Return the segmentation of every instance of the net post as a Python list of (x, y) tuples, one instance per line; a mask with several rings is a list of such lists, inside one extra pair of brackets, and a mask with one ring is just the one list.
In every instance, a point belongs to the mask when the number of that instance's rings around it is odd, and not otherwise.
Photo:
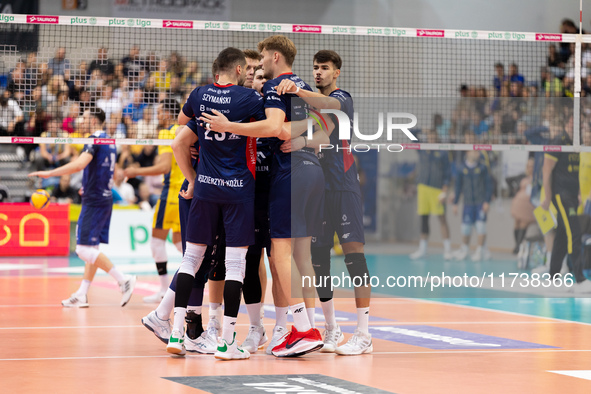
[(574, 77), (574, 87), (573, 120), (573, 146), (577, 153), (580, 149), (581, 144), (580, 137), (580, 105), (581, 83), (581, 57), (582, 41), (583, 37), (581, 33), (576, 36), (575, 46)]

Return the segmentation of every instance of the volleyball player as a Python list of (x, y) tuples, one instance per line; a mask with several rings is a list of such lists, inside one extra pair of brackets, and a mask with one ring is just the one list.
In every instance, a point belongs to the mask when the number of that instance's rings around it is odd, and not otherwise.
[[(76, 253), (85, 263), (85, 269), (83, 279), (79, 289), (68, 299), (62, 301), (63, 307), (89, 307), (87, 295), (89, 287), (97, 268), (101, 268), (115, 279), (119, 285), (122, 293), (121, 306), (125, 306), (131, 297), (136, 281), (136, 277), (122, 274), (104, 254), (99, 251), (99, 243), (108, 243), (109, 237), (109, 228), (113, 201), (111, 188), (116, 159), (116, 152), (115, 145), (86, 145), (77, 159), (63, 166), (47, 171), (32, 172), (28, 175), (46, 178), (75, 173), (84, 169), (82, 183), (82, 206), (76, 231), (77, 237)], [(83, 124), (86, 131), (91, 132), (93, 138), (109, 138), (103, 130), (106, 115), (102, 109), (86, 110), (83, 115)]]
[[(294, 324), (290, 332), (280, 323), (287, 324), (287, 308), (277, 308), (277, 322), (270, 345), (272, 354), (279, 357), (302, 355), (320, 349), (323, 345), (322, 338), (317, 330), (313, 328), (304, 302), (300, 278), (299, 274), (308, 275), (308, 268), (313, 273), (310, 255), (311, 236), (320, 231), (323, 205), (323, 174), (313, 148), (305, 147), (291, 154), (281, 151), (282, 140), (275, 137), (280, 135), (287, 140), (291, 135), (282, 133), (283, 123), (306, 119), (305, 107), (292, 108), (291, 102), (292, 94), (279, 95), (276, 89), (283, 79), (290, 79), (301, 89), (312, 90), (309, 86), (292, 72), (292, 66), (297, 50), (292, 41), (281, 35), (274, 35), (260, 42), (257, 49), (261, 52), (264, 77), (268, 80), (263, 87), (266, 120), (248, 124), (230, 122), (222, 113), (203, 114), (201, 120), (209, 123), (211, 128), (219, 132), (231, 132), (241, 135), (261, 137), (272, 137), (271, 144), (273, 159), (271, 171), (271, 186), (269, 200), (269, 213), (273, 263), (271, 267), (274, 282), (278, 280), (283, 295), (288, 302), (293, 314)], [(292, 180), (297, 191), (297, 198), (292, 198)], [(297, 267), (291, 267), (293, 254)], [(296, 109), (294, 117), (291, 109)]]
[[(178, 194), (184, 178), (173, 155), (171, 146), (161, 145), (158, 149), (158, 156), (154, 165), (146, 167), (138, 167), (132, 166), (125, 169), (124, 173), (126, 177), (131, 178), (142, 176), (164, 175), (161, 195), (156, 205), (154, 213), (150, 246), (160, 280), (160, 290), (156, 293), (143, 299), (147, 303), (156, 303), (162, 300), (170, 282), (167, 270), (167, 263), (166, 240), (170, 230), (172, 230), (172, 239), (177, 250), (182, 251), (179, 216), (179, 201)], [(164, 99), (158, 104), (157, 113), (159, 124), (162, 128), (159, 133), (158, 139), (174, 139), (177, 129), (176, 118), (180, 109), (179, 103), (173, 99)]]
[[(364, 253), (364, 236), (361, 194), (357, 170), (351, 150), (346, 149), (350, 146), (350, 141), (339, 139), (339, 129), (329, 130), (330, 144), (335, 148), (322, 150), (319, 154), (320, 160), (325, 177), (325, 195), (324, 228), (323, 234), (312, 241), (312, 261), (317, 277), (326, 278), (330, 277), (331, 256), (330, 251), (334, 244), (334, 235), (336, 231), (345, 256), (345, 263), (351, 278), (361, 278), (356, 282), (365, 284), (355, 288), (355, 300), (358, 318), (358, 324), (354, 334), (345, 345), (337, 347), (344, 337), (336, 321), (333, 299), (333, 291), (329, 288), (317, 288), (326, 323), (322, 352), (335, 352), (342, 355), (355, 355), (373, 352), (371, 335), (368, 328), (371, 287), (362, 278), (370, 278)], [(330, 50), (321, 50), (313, 56), (313, 74), (319, 93), (298, 89), (294, 83), (288, 79), (283, 80), (276, 90), (280, 93), (294, 93), (316, 108), (327, 108), (340, 110), (346, 113), (353, 127), (354, 112), (352, 99), (349, 93), (337, 87), (337, 80), (341, 72), (342, 60), (337, 52)], [(302, 145), (305, 138), (299, 137), (298, 142)]]
[[(223, 220), (226, 233), (226, 281), (224, 291), (225, 309), (221, 341), (215, 354), (216, 358), (226, 360), (249, 358), (250, 353), (237, 346), (235, 327), (240, 301), (245, 269), (245, 258), (248, 246), (254, 243), (254, 174), (256, 162), (256, 143), (254, 139), (230, 133), (212, 131), (209, 127), (197, 126), (200, 145), (200, 161), (196, 175), (188, 160), (178, 163), (189, 183), (188, 188), (183, 197), (192, 199), (187, 231), (187, 246), (177, 279), (173, 328), (167, 348), (171, 354), (183, 352), (183, 322), (192, 281), (203, 260), (207, 245), (213, 245), (219, 219)], [(194, 89), (178, 117), (181, 125), (203, 111), (225, 113), (231, 121), (246, 122), (264, 119), (263, 99), (255, 92), (240, 86), (245, 79), (246, 59), (243, 52), (235, 48), (226, 48), (218, 56), (216, 61), (219, 69), (219, 82)], [(175, 140), (172, 151), (184, 152), (187, 147)]]

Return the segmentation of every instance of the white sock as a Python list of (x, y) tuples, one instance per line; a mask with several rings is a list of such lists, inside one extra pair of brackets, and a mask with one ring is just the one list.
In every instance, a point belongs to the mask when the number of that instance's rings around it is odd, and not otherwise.
[(165, 292), (169, 285), (170, 284), (168, 275), (166, 274), (164, 275), (160, 275), (159, 277), (161, 288), (160, 292)]
[(226, 316), (224, 316), (223, 319), (222, 340), (223, 338), (228, 344), (232, 343), (234, 338), (235, 326), (237, 319), (237, 318)]
[(309, 321), (304, 302), (298, 304), (290, 306), (292, 313), (294, 321), (294, 325), (298, 332), (305, 332), (311, 329), (311, 325)]
[(313, 328), (317, 327), (315, 325), (315, 308), (306, 308), (306, 310), (311, 327)]
[(275, 309), (276, 313), (276, 326), (280, 326), (286, 328), (287, 326), (287, 319), (289, 307), (277, 307), (276, 305)]
[(124, 283), (126, 281), (126, 277), (116, 268), (114, 267), (107, 273), (111, 276), (120, 284)]
[(87, 294), (91, 283), (91, 281), (84, 279), (83, 279), (81, 283), (79, 288), (75, 294), (82, 296), (88, 295)]
[(163, 299), (158, 306), (155, 311), (157, 317), (163, 320), (167, 320), (170, 318), (170, 314), (173, 309), (174, 305), (175, 297), (175, 293), (172, 289), (168, 288), (164, 295)]
[(260, 315), (261, 307), (261, 303), (254, 303), (252, 304), (246, 304), (246, 308), (249, 316), (250, 325), (253, 326), (259, 326), (261, 319)]
[(451, 251), (451, 244), (450, 239), (445, 239), (444, 241), (443, 239), (444, 252), (448, 252)]
[(180, 307), (175, 307), (174, 309), (174, 313), (173, 330), (178, 330), (182, 333), (184, 333), (184, 328), (186, 313), (186, 308)]
[(331, 298), (331, 300), (325, 302), (321, 302), (321, 305), (325, 319), (326, 327), (327, 330), (331, 330), (335, 328), (337, 324), (336, 321), (334, 306), (334, 302)]
[(262, 302), (260, 305), (260, 323), (261, 321), (260, 325), (262, 326), (263, 325), (264, 315), (264, 305)]
[(419, 250), (425, 252), (426, 252), (427, 248), (427, 240), (421, 239), (419, 245)]
[(366, 334), (370, 333), (369, 332), (368, 330), (369, 320), (369, 307), (365, 307), (367, 308), (357, 308), (358, 322), (358, 330)]
[(211, 303), (210, 301), (209, 308), (209, 319), (215, 319), (219, 322), (221, 322), (223, 309), (221, 307), (222, 303)]
[(202, 311), (202, 306), (188, 306), (187, 308), (187, 312), (193, 312), (198, 315), (201, 315)]

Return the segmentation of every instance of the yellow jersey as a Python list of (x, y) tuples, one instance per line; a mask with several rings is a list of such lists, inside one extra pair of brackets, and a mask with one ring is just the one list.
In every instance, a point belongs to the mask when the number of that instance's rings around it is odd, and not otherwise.
[[(169, 153), (172, 155), (171, 162), (171, 168), (170, 173), (164, 174), (163, 185), (163, 189), (162, 193), (163, 195), (169, 192), (177, 195), (185, 179), (175, 159), (171, 146), (160, 145), (158, 148), (158, 154)], [(163, 129), (159, 131), (158, 139), (167, 139), (171, 140), (175, 138), (175, 133), (179, 125), (176, 124), (167, 129)]]

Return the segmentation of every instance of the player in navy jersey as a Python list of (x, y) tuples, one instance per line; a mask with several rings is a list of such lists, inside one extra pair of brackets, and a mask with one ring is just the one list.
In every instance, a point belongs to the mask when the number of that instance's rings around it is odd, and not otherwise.
[[(207, 245), (213, 246), (219, 220), (223, 220), (226, 233), (226, 281), (224, 291), (225, 310), (221, 341), (215, 354), (216, 358), (227, 360), (249, 358), (249, 353), (237, 346), (235, 327), (240, 301), (245, 269), (245, 257), (248, 246), (254, 243), (254, 198), (256, 155), (256, 139), (229, 133), (212, 131), (209, 127), (199, 124), (197, 129), (200, 146), (200, 157), (197, 172), (190, 166), (190, 160), (186, 160), (186, 146), (175, 139), (172, 146), (182, 171), (189, 183), (187, 190), (180, 196), (192, 199), (187, 228), (187, 245), (178, 275), (173, 328), (167, 348), (169, 352), (178, 354), (183, 351), (183, 326), (188, 298), (194, 277), (203, 260)], [(264, 119), (263, 99), (255, 91), (239, 86), (245, 80), (246, 60), (243, 52), (235, 48), (225, 48), (216, 59), (219, 70), (219, 82), (194, 89), (179, 115), (179, 124), (185, 124), (196, 115), (215, 111), (225, 114), (231, 122), (249, 122)]]
[[(292, 65), (297, 51), (293, 42), (284, 36), (274, 35), (257, 44), (262, 56), (262, 64), (264, 76), (268, 80), (263, 86), (266, 120), (248, 124), (231, 123), (221, 113), (203, 114), (201, 119), (209, 124), (212, 129), (221, 132), (231, 132), (241, 135), (263, 137), (270, 137), (270, 144), (273, 155), (271, 174), (271, 186), (269, 200), (269, 212), (273, 262), (272, 267), (273, 283), (279, 283), (283, 295), (291, 308), (294, 319), (294, 328), (285, 336), (287, 329), (276, 324), (271, 342), (267, 350), (276, 356), (296, 356), (320, 349), (323, 345), (319, 331), (312, 327), (308, 314), (313, 312), (313, 308), (307, 311), (300, 285), (292, 287), (292, 273), (313, 277), (310, 254), (311, 236), (320, 232), (324, 192), (324, 176), (313, 148), (307, 147), (291, 152), (285, 152), (281, 150), (283, 139), (291, 139), (291, 132), (283, 126), (285, 122), (301, 121), (306, 119), (306, 108), (302, 105), (292, 105), (291, 101), (292, 95), (279, 95), (276, 89), (284, 78), (293, 81), (299, 88), (312, 90), (307, 84), (292, 72)], [(287, 313), (287, 308), (276, 308), (278, 320)], [(292, 254), (295, 259), (297, 267), (292, 267)], [(297, 192), (296, 197), (292, 199), (292, 188)], [(309, 300), (313, 302), (313, 288), (312, 296)]]
[[(361, 194), (357, 170), (348, 140), (339, 140), (339, 129), (329, 129), (331, 149), (322, 149), (319, 156), (325, 177), (325, 192), (324, 231), (322, 235), (315, 238), (312, 247), (312, 262), (318, 278), (330, 278), (330, 250), (334, 245), (333, 237), (336, 231), (345, 256), (345, 263), (351, 277), (370, 278), (364, 253), (364, 236)], [(318, 93), (297, 88), (292, 81), (284, 80), (276, 89), (281, 93), (294, 93), (316, 108), (336, 109), (346, 113), (353, 128), (354, 109), (351, 94), (338, 88), (336, 84), (341, 71), (342, 60), (336, 51), (322, 50), (313, 55), (313, 72)], [(354, 335), (344, 346), (336, 347), (344, 338), (340, 328), (336, 323), (332, 290), (327, 287), (318, 287), (318, 292), (326, 323), (323, 352), (335, 352), (344, 355), (356, 355), (373, 351), (371, 336), (368, 330), (369, 310), (371, 289), (368, 282), (363, 286), (355, 288), (356, 303), (358, 318), (358, 325)], [(291, 142), (297, 146), (304, 145), (305, 138), (301, 137)]]
[[(113, 200), (112, 193), (113, 175), (116, 162), (116, 150), (114, 145), (86, 145), (77, 159), (65, 165), (52, 170), (32, 172), (28, 175), (46, 178), (75, 173), (84, 169), (82, 183), (82, 207), (77, 226), (77, 240), (76, 253), (85, 263), (85, 270), (82, 283), (78, 291), (72, 294), (69, 299), (62, 301), (63, 307), (88, 307), (87, 291), (98, 267), (112, 276), (118, 282), (122, 295), (121, 306), (126, 306), (132, 294), (136, 280), (135, 276), (123, 275), (99, 249), (99, 243), (108, 243), (109, 231)], [(83, 126), (95, 138), (109, 138), (102, 128), (105, 120), (105, 113), (100, 108), (92, 111), (85, 111), (83, 117)]]

